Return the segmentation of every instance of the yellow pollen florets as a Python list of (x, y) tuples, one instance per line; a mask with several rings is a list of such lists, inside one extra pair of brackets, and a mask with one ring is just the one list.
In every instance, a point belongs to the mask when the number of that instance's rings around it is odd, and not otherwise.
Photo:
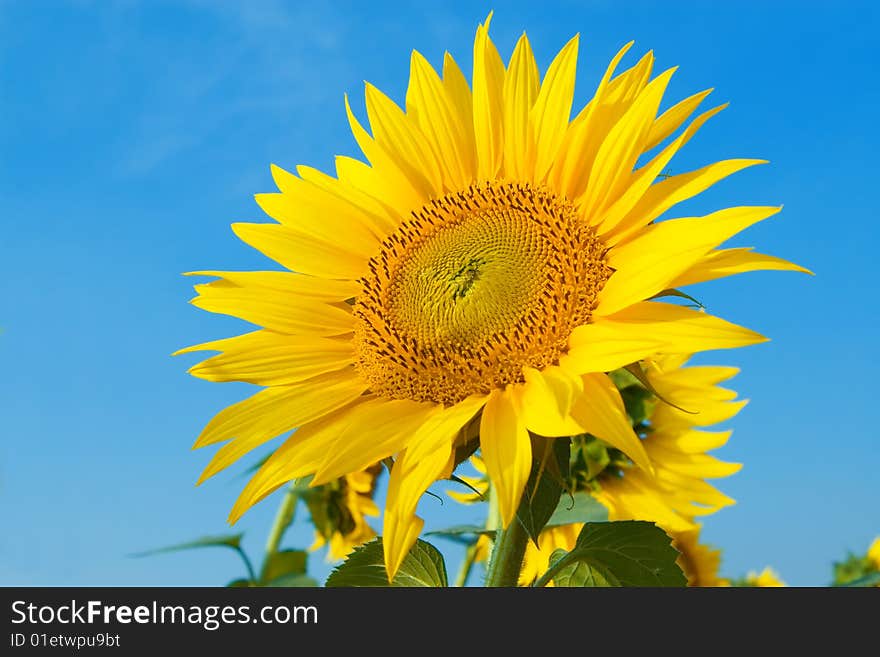
[(545, 190), (527, 184), (486, 183), (430, 201), (384, 241), (380, 253), (369, 261), (370, 274), (361, 279), (362, 291), (354, 304), (356, 363), (374, 393), (391, 398), (452, 404), (476, 393), (488, 393), (492, 388), (523, 381), (522, 367), (542, 368), (556, 363), (565, 350), (572, 329), (589, 321), (599, 291), (612, 272), (604, 261), (604, 247), (592, 229), (577, 217), (573, 204)]

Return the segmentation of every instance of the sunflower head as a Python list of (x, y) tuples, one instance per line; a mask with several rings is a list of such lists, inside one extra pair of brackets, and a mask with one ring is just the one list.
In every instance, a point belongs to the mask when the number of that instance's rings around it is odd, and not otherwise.
[(664, 175), (674, 155), (722, 105), (691, 118), (710, 91), (703, 91), (659, 111), (673, 68), (654, 76), (651, 52), (622, 72), (617, 67), (632, 44), (624, 46), (609, 65), (588, 104), (573, 113), (578, 37), (565, 45), (541, 77), (527, 37), (522, 35), (506, 65), (489, 36), (489, 19), (475, 33), (471, 83), (448, 53), (439, 72), (415, 52), (403, 108), (368, 83), (365, 95), (369, 131), (358, 121), (346, 97), (347, 120), (366, 161), (338, 156), (334, 176), (300, 165), (294, 174), (272, 167), (279, 193), (257, 195), (258, 204), (276, 223), (235, 223), (236, 235), (286, 269), (272, 272), (203, 272), (218, 279), (199, 286), (195, 305), (210, 311), (234, 315), (262, 327), (249, 333), (188, 348), (219, 351), (190, 371), (211, 381), (246, 381), (265, 389), (216, 415), (197, 441), (197, 446), (224, 443), (202, 476), (207, 478), (276, 436), (296, 429), (255, 474), (232, 509), (232, 521), (290, 479), (311, 475), (317, 487), (394, 456), (385, 509), (383, 542), (389, 576), (393, 576), (423, 525), (415, 509), (428, 485), (452, 471), (464, 427), (477, 427), (481, 452), (505, 526), (512, 521), (531, 467), (531, 440), (591, 434), (620, 452), (649, 477), (656, 471), (641, 439), (628, 420), (622, 397), (607, 373), (659, 353), (688, 353), (755, 344), (765, 338), (708, 314), (656, 299), (669, 289), (754, 269), (801, 269), (790, 263), (744, 249), (718, 249), (727, 238), (778, 211), (777, 207), (734, 207), (703, 216), (658, 220), (673, 207), (733, 173), (763, 161), (751, 159), (726, 160), (671, 176)]
[(309, 550), (316, 550), (326, 544), (330, 545), (327, 555), (328, 560), (337, 560), (345, 558), (354, 548), (372, 539), (377, 534), (367, 522), (367, 516), (379, 516), (379, 511), (373, 499), (377, 477), (381, 470), (382, 465), (377, 465), (362, 471), (348, 474), (341, 478), (309, 490), (305, 500), (315, 527), (315, 541)]
[(604, 260), (604, 249), (592, 228), (578, 219), (574, 206), (544, 189), (527, 184), (487, 182), (433, 200), (417, 211), (383, 242), (379, 253), (368, 261), (369, 274), (361, 280), (362, 292), (354, 305), (356, 367), (375, 393), (391, 398), (433, 402), (450, 406), (474, 394), (488, 395), (493, 389), (524, 382), (524, 367), (543, 369), (557, 363), (566, 350), (571, 330), (588, 322), (601, 288), (612, 272)]
[(867, 558), (873, 565), (876, 569), (880, 570), (880, 536), (878, 536), (872, 542), (867, 552)]
[(781, 579), (778, 573), (770, 567), (766, 567), (759, 574), (753, 571), (748, 573), (745, 579), (744, 586), (751, 587), (784, 587), (787, 585)]
[(699, 542), (700, 525), (696, 525), (693, 529), (686, 530), (673, 535), (673, 545), (680, 553), (677, 562), (687, 578), (689, 587), (710, 587), (729, 586), (729, 581), (719, 577), (719, 572), (721, 560), (721, 551)]

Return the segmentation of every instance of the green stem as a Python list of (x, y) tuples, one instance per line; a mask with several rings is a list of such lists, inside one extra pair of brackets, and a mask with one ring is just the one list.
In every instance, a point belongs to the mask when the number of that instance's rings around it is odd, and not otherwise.
[(277, 552), (285, 531), (293, 522), (295, 515), (295, 511), (299, 496), (297, 490), (296, 482), (292, 482), (288, 488), (278, 510), (267, 540), (266, 551), (264, 563), (264, 567)]
[(251, 562), (244, 550), (240, 546), (235, 548), (238, 553), (242, 559), (245, 565), (248, 575), (250, 582), (256, 582), (256, 575)]
[(463, 561), (457, 575), (454, 585), (456, 587), (465, 587), (468, 578), (474, 564), (477, 553), (477, 543), (475, 542), (467, 547)]
[(497, 504), (492, 504), (492, 500), (497, 496), (493, 495), (490, 501), (490, 513), (495, 515), (494, 521), (496, 533), (487, 571), (486, 580), (486, 587), (517, 587), (528, 540), (528, 534), (518, 519), (514, 518), (506, 529), (502, 529)]
[(536, 588), (545, 587), (561, 570), (570, 565), (571, 561), (567, 554), (549, 566), (548, 570), (535, 581), (531, 586)]

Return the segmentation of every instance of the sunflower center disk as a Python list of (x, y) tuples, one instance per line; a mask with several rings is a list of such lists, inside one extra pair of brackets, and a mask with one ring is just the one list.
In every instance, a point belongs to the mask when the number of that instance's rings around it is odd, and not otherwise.
[(604, 260), (604, 248), (592, 229), (578, 220), (573, 205), (544, 189), (525, 184), (487, 183), (428, 202), (384, 241), (380, 253), (370, 260), (370, 273), (361, 280), (362, 292), (355, 304), (357, 365), (374, 393), (391, 398), (452, 404), (472, 395), (523, 380), (522, 367), (542, 368), (556, 363), (565, 350), (572, 329), (589, 321), (599, 291), (612, 272)]

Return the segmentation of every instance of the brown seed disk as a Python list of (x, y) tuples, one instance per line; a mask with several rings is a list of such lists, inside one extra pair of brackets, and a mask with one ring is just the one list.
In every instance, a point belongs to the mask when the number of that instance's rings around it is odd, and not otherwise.
[(578, 218), (573, 204), (544, 189), (523, 183), (486, 183), (430, 201), (384, 241), (379, 253), (369, 261), (370, 273), (361, 279), (362, 291), (354, 304), (356, 365), (375, 393), (390, 398), (453, 404), (469, 396), (523, 380), (522, 368), (528, 366), (540, 369), (553, 364), (564, 354), (572, 329), (589, 321), (600, 289), (612, 272), (603, 258), (605, 249), (593, 230)]

